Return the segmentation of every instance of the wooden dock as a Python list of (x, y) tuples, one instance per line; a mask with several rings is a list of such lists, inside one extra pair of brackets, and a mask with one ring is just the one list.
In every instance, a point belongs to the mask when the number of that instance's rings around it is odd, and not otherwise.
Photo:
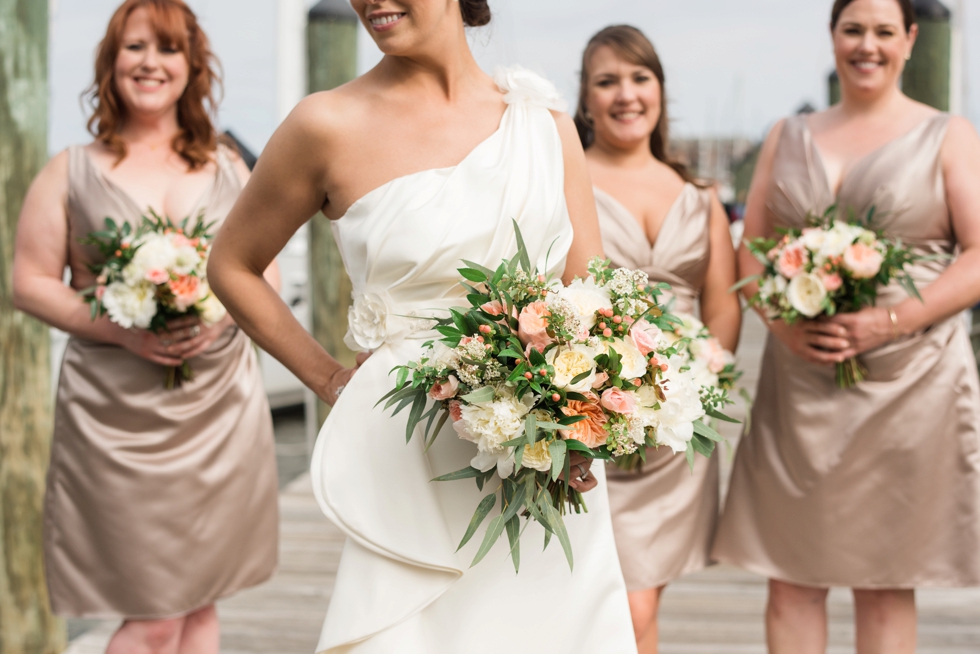
[[(273, 581), (220, 603), (223, 654), (313, 654), (330, 597), (344, 537), (318, 510), (308, 476), (304, 474), (284, 488), (281, 497), (281, 567)], [(717, 567), (674, 583), (665, 595), (662, 613), (662, 654), (765, 654), (763, 616), (766, 597), (765, 580), (733, 568)], [(980, 654), (980, 589), (962, 590), (925, 590), (918, 593), (920, 612), (920, 654)], [(834, 590), (830, 598), (831, 640), (830, 654), (853, 653), (853, 609), (848, 590)], [(754, 320), (748, 320), (740, 354), (746, 375), (742, 383), (748, 388), (754, 388), (762, 346), (762, 327)], [(102, 623), (72, 642), (68, 654), (102, 654), (116, 624)], [(463, 654), (484, 654), (475, 650)]]

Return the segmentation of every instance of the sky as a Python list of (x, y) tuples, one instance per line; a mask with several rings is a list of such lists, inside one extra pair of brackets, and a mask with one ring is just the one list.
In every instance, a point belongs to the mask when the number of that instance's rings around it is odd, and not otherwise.
[[(581, 52), (591, 35), (606, 25), (628, 23), (640, 28), (653, 40), (664, 63), (674, 134), (686, 136), (736, 135), (759, 139), (773, 122), (808, 101), (819, 108), (826, 106), (826, 78), (834, 66), (827, 27), (831, 0), (489, 0), (495, 16), (490, 26), (471, 31), (471, 45), (479, 63), (490, 72), (497, 65), (521, 64), (552, 79), (570, 102), (575, 99)], [(225, 92), (219, 120), (223, 128), (232, 128), (253, 150), (260, 151), (289, 107), (298, 99), (298, 87), (303, 81), (301, 20), (312, 0), (189, 0), (209, 35), (225, 70)], [(72, 143), (88, 140), (78, 96), (91, 82), (94, 51), (118, 0), (52, 0), (50, 80), (51, 94), (49, 149), (54, 153)], [(966, 80), (980, 73), (980, 0), (958, 0), (962, 5)], [(368, 70), (381, 56), (363, 29), (359, 44), (359, 69)], [(964, 113), (980, 125), (980, 82), (967, 92)]]

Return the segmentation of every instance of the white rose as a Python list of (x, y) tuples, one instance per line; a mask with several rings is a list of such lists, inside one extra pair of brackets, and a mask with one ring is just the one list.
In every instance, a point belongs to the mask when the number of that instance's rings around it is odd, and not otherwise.
[(790, 282), (786, 292), (786, 298), (792, 307), (801, 314), (809, 318), (814, 318), (823, 311), (823, 303), (827, 295), (827, 290), (819, 277), (811, 273), (800, 274)]
[(111, 321), (127, 329), (134, 327), (144, 329), (148, 328), (157, 311), (156, 288), (153, 284), (146, 282), (141, 282), (132, 287), (120, 282), (115, 282), (107, 286), (102, 301)]
[(699, 337), (704, 329), (704, 323), (692, 315), (688, 314), (673, 314), (683, 322), (679, 325), (675, 325), (674, 331), (681, 337), (694, 339)]
[(634, 418), (640, 421), (643, 427), (647, 427), (656, 428), (659, 423), (658, 415), (659, 403), (660, 401), (655, 389), (652, 385), (644, 384), (634, 392), (637, 398), (637, 407), (633, 415)]
[[(550, 350), (546, 356), (547, 363), (555, 368), (554, 386), (572, 392), (582, 393), (591, 389), (596, 377), (595, 351), (586, 345), (575, 344), (570, 347), (557, 347)], [(585, 378), (572, 385), (572, 380), (584, 373), (589, 373)]]
[(632, 342), (620, 338), (610, 342), (606, 342), (607, 349), (614, 349), (621, 357), (622, 370), (619, 376), (624, 379), (630, 379), (643, 377), (646, 373), (648, 368), (648, 360)]
[(212, 326), (223, 320), (227, 313), (226, 309), (213, 292), (208, 292), (205, 298), (196, 305), (201, 320), (207, 325)]
[(458, 356), (457, 352), (440, 341), (435, 341), (427, 355), (428, 360), (427, 365), (440, 370), (447, 369), (456, 369), (458, 362)]
[(372, 293), (356, 296), (348, 313), (349, 329), (344, 343), (353, 350), (362, 351), (374, 350), (380, 347), (385, 341), (387, 337), (387, 319), (388, 313), (387, 306), (381, 297)]
[(568, 301), (575, 309), (582, 324), (589, 330), (593, 328), (598, 321), (595, 313), (601, 309), (611, 310), (613, 308), (609, 291), (597, 285), (592, 277), (586, 280), (576, 279), (568, 286), (561, 289), (557, 292), (558, 297)]
[(548, 445), (548, 441), (545, 439), (537, 442), (533, 447), (525, 445), (522, 460), (522, 467), (533, 469), (542, 472), (547, 472), (551, 470), (552, 464), (552, 459)]
[(131, 262), (123, 271), (124, 279), (131, 287), (144, 280), (158, 284), (166, 281), (157, 275), (174, 270), (177, 252), (170, 240), (166, 236), (158, 234), (149, 234), (137, 241), (135, 247), (138, 248)]
[(202, 258), (195, 247), (188, 245), (184, 245), (179, 247), (174, 248), (174, 259), (173, 270), (178, 274), (183, 275), (187, 275), (197, 271), (202, 262)]
[(846, 248), (853, 243), (855, 237), (849, 229), (843, 229), (839, 228), (840, 222), (831, 229), (824, 232), (825, 236), (822, 244), (817, 254), (818, 261), (823, 261), (829, 258), (841, 256)]
[(767, 299), (775, 295), (780, 295), (785, 292), (789, 282), (779, 274), (771, 277), (767, 277), (762, 284), (759, 291), (763, 299)]
[(823, 246), (826, 239), (826, 233), (823, 229), (815, 228), (808, 228), (803, 230), (802, 236), (802, 240), (805, 247), (812, 252), (819, 252)]

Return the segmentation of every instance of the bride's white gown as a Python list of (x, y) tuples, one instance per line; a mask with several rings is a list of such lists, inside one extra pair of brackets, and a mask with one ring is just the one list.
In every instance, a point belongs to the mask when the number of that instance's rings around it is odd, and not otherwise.
[(625, 587), (615, 549), (602, 465), (592, 466), (600, 486), (586, 496), (590, 513), (565, 516), (576, 559), (571, 573), (557, 539), (543, 552), (543, 530), (534, 523), (522, 535), (520, 574), (515, 574), (504, 537), (479, 565), (469, 568), (484, 529), (459, 554), (455, 551), (481, 497), (473, 481), (431, 482), (431, 478), (466, 467), (476, 451), (447, 425), (427, 454), (420, 437), (405, 445), (406, 412), (395, 418), (374, 403), (393, 386), (392, 367), (419, 357), (431, 325), (405, 316), (437, 314), (437, 310), (466, 305), (457, 271), (463, 258), (493, 268), (517, 251), (512, 219), (519, 223), (533, 261), (560, 274), (573, 235), (565, 201), (562, 146), (550, 108), (561, 104), (557, 92), (547, 81), (520, 68), (497, 72), (496, 80), (508, 104), (499, 129), (453, 168), (424, 171), (391, 181), (357, 201), (334, 227), (354, 289), (356, 311), (351, 316), (351, 333), (375, 352), (349, 383), (319, 434), (312, 465), (313, 484), (322, 509), (348, 536), (318, 652), (364, 654), (562, 653), (625, 654), (636, 652)]

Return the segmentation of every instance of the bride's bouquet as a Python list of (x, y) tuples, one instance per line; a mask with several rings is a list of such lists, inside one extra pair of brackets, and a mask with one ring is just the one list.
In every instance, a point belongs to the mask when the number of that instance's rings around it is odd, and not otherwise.
[[(672, 322), (662, 333), (675, 352), (667, 364), (680, 374), (687, 376), (700, 393), (702, 405), (707, 415), (726, 422), (738, 423), (721, 412), (725, 407), (734, 403), (729, 396), (741, 374), (737, 369), (735, 356), (723, 347), (718, 339), (713, 336), (702, 322), (693, 315), (677, 313), (671, 316)], [(646, 448), (662, 445), (655, 438), (649, 438), (647, 446), (634, 453), (615, 458), (616, 465), (622, 469), (632, 472), (639, 470), (646, 461)], [(693, 465), (695, 451), (708, 457), (712, 454), (714, 443), (692, 438), (686, 451), (689, 464)]]
[[(854, 312), (875, 305), (879, 289), (896, 280), (910, 295), (922, 300), (918, 290), (905, 269), (909, 264), (924, 259), (898, 241), (885, 238), (881, 232), (871, 229), (875, 209), (871, 209), (863, 221), (839, 219), (836, 207), (830, 207), (822, 217), (810, 216), (808, 228), (781, 230), (780, 240), (760, 238), (745, 242), (748, 249), (765, 267), (764, 273), (740, 281), (737, 288), (753, 281), (760, 281), (758, 292), (750, 299), (750, 304), (761, 309), (770, 320), (781, 319), (790, 324), (803, 317), (808, 319)], [(855, 357), (837, 365), (836, 380), (839, 388), (850, 388), (864, 380), (867, 371)]]
[(380, 401), (398, 411), (409, 410), (406, 436), (410, 441), (417, 429), (429, 447), (449, 419), (459, 437), (474, 444), (476, 452), (469, 467), (435, 479), (445, 481), (473, 478), (481, 491), (498, 474), (501, 483), (480, 502), (459, 547), (467, 543), (497, 504), (501, 513), (492, 519), (472, 564), (480, 562), (506, 530), (515, 567), (519, 568), (521, 516), (541, 523), (546, 531), (545, 544), (557, 536), (571, 567), (572, 551), (562, 516), (569, 510), (587, 510), (582, 495), (570, 487), (570, 454), (577, 452), (587, 458), (605, 460), (633, 455), (647, 447), (666, 445), (692, 459), (697, 451), (709, 457), (720, 437), (705, 421), (707, 416), (724, 418), (710, 394), (704, 396), (687, 352), (690, 341), (667, 336), (680, 321), (665, 313), (659, 299), (666, 284), (651, 284), (644, 272), (625, 269), (609, 270), (607, 261), (590, 261), (590, 276), (565, 286), (533, 269), (518, 229), (518, 255), (493, 270), (467, 261), (461, 271), (470, 307), (453, 311), (434, 328), (443, 337), (429, 344), (422, 358), (397, 368), (397, 386)]
[[(89, 266), (97, 278), (96, 285), (81, 292), (82, 296), (91, 306), (92, 320), (107, 313), (110, 320), (124, 328), (146, 329), (158, 333), (166, 331), (168, 320), (186, 316), (198, 316), (205, 325), (217, 324), (226, 316), (226, 310), (209, 288), (206, 277), (206, 268), (211, 245), (211, 224), (205, 224), (202, 215), (189, 227), (189, 218), (178, 224), (151, 211), (135, 228), (127, 222), (118, 225), (112, 218), (106, 218), (104, 230), (93, 232), (80, 241), (84, 244), (96, 246), (105, 261)], [(194, 377), (189, 362), (184, 361), (180, 366), (167, 368), (165, 384), (169, 390)]]

